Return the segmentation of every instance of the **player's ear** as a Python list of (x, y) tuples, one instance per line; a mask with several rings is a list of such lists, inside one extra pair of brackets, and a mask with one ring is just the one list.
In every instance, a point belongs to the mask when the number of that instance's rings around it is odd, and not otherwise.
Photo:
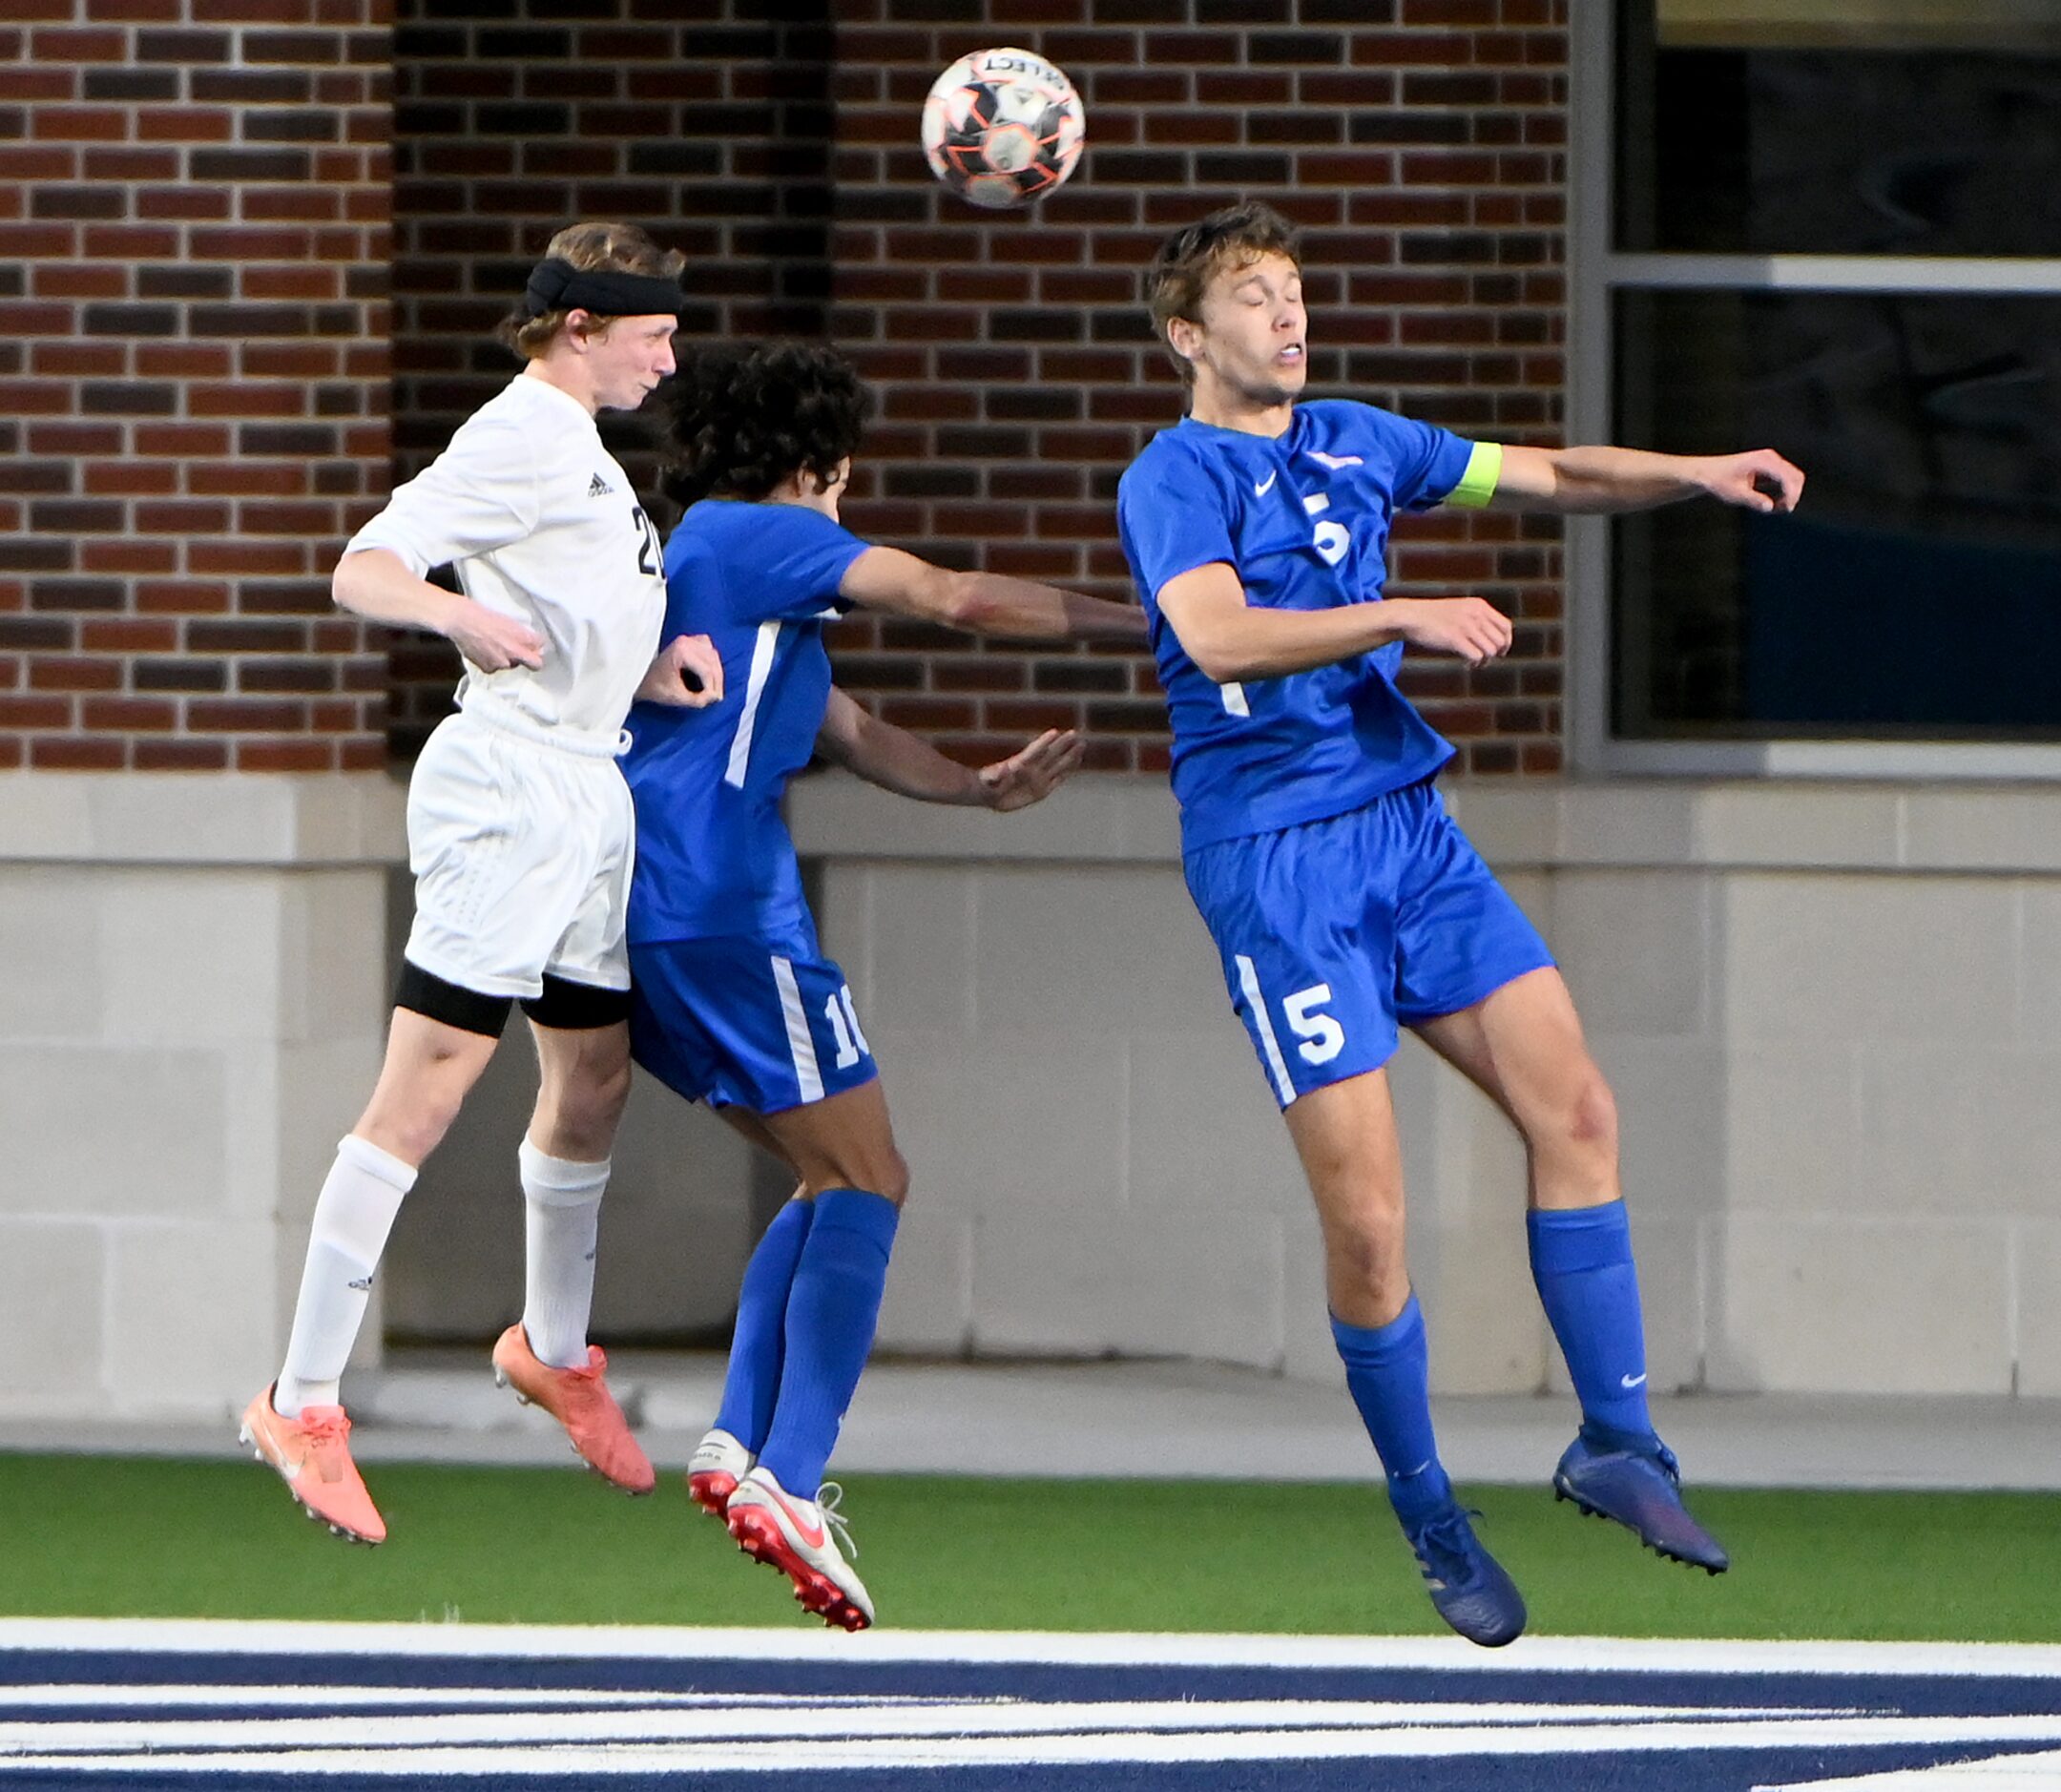
[(1167, 321), (1166, 331), (1168, 344), (1176, 354), (1192, 363), (1197, 359), (1203, 332), (1199, 323), (1175, 315)]

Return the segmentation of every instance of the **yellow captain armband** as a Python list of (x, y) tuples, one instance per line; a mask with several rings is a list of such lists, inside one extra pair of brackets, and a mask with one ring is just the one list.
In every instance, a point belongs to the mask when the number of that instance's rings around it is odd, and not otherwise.
[(1473, 444), (1469, 459), (1461, 479), (1445, 499), (1446, 504), (1462, 508), (1482, 508), (1487, 506), (1494, 494), (1500, 478), (1504, 454), (1503, 446), (1493, 443)]

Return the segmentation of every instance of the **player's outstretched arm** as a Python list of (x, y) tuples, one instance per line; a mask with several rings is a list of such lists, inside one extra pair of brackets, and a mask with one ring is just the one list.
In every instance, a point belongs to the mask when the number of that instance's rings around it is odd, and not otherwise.
[(1157, 594), (1159, 608), (1186, 653), (1205, 677), (1219, 684), (1280, 677), (1346, 660), (1399, 639), (1479, 664), (1509, 650), (1512, 625), (1493, 605), (1473, 597), (1423, 600), (1396, 599), (1307, 612), (1248, 606), (1241, 582), (1230, 564), (1215, 562), (1170, 578)]
[(854, 558), (840, 583), (840, 595), (864, 607), (925, 619), (975, 634), (1020, 638), (1064, 638), (1114, 641), (1142, 646), (1148, 639), (1147, 621), (1141, 610), (1031, 581), (986, 572), (951, 572), (897, 549), (874, 546)]
[(1651, 509), (1704, 494), (1760, 513), (1794, 511), (1804, 485), (1804, 473), (1773, 449), (1763, 449), (1725, 456), (1689, 457), (1604, 446), (1552, 449), (1506, 446), (1491, 508), (1567, 512), (1621, 512)]
[(422, 579), (391, 550), (373, 548), (344, 554), (332, 577), (332, 597), (343, 608), (382, 624), (428, 630), (449, 638), (468, 662), (489, 673), (518, 665), (541, 667), (544, 639), (526, 625)]
[(1016, 811), (1043, 799), (1079, 766), (1084, 748), (1073, 731), (1048, 731), (1009, 759), (976, 769), (958, 764), (906, 730), (878, 719), (842, 690), (834, 687), (817, 742), (818, 754), (877, 785), (921, 801)]
[(724, 694), (724, 672), (719, 653), (707, 635), (680, 636), (662, 645), (635, 694), (636, 698), (682, 708), (704, 708), (720, 701)]

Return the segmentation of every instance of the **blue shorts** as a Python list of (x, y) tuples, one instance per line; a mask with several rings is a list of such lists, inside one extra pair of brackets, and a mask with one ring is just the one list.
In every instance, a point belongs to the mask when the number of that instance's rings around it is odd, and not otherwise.
[(811, 928), (779, 940), (760, 936), (667, 941), (630, 946), (632, 1051), (636, 1063), (687, 1099), (770, 1115), (812, 1103), (874, 1080), (878, 1069), (862, 1030), (844, 975), (835, 963), (822, 957)]
[(1383, 1067), (1396, 1050), (1400, 1028), (1470, 1008), (1509, 981), (1554, 962), (1541, 937), (1448, 816), (1433, 784), (1426, 780), (1338, 817), (1203, 846), (1184, 859), (1188, 886), (1218, 948), (1233, 1006), (1246, 1026), (1281, 1107), (1308, 1092)]

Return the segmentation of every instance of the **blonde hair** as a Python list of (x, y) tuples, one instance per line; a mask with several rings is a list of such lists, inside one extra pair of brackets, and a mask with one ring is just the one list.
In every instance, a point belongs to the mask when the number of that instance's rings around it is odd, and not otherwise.
[[(686, 265), (686, 257), (677, 250), (661, 249), (642, 228), (625, 222), (579, 222), (557, 231), (547, 246), (543, 260), (562, 260), (582, 272), (609, 271), (677, 280)], [(495, 337), (526, 360), (541, 358), (567, 323), (570, 311), (560, 307), (531, 318), (513, 311), (498, 324)], [(589, 334), (603, 334), (615, 319), (591, 315), (583, 330)]]

